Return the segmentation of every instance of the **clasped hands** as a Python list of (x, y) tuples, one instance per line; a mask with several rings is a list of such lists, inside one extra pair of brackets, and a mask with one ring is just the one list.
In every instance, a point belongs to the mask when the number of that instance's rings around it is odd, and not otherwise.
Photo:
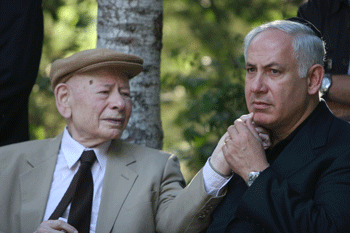
[(234, 124), (230, 126), (225, 134), (221, 138), (213, 153), (212, 154), (210, 162), (214, 169), (224, 175), (229, 175), (233, 172), (239, 175), (246, 181), (249, 173), (253, 171), (262, 171), (269, 167), (264, 150), (271, 145), (269, 134), (264, 128), (255, 126), (253, 119), (253, 113), (241, 116), (239, 119), (235, 120)]

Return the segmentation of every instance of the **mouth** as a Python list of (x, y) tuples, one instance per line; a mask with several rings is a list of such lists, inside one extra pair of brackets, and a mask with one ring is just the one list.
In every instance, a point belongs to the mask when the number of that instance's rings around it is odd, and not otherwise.
[(255, 110), (263, 110), (269, 107), (271, 105), (265, 102), (259, 101), (254, 101), (253, 100), (252, 105)]
[(103, 120), (110, 124), (117, 126), (122, 126), (124, 122), (125, 119), (123, 118), (107, 118), (103, 119)]

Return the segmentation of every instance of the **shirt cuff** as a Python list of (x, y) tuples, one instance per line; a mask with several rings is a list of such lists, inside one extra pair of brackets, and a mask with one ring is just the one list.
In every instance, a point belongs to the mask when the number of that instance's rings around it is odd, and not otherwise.
[(210, 195), (215, 196), (220, 196), (218, 195), (222, 192), (221, 191), (230, 180), (231, 179), (233, 175), (226, 177), (222, 176), (216, 172), (214, 170), (210, 165), (209, 162), (209, 158), (203, 168), (203, 172), (204, 184), (206, 192)]

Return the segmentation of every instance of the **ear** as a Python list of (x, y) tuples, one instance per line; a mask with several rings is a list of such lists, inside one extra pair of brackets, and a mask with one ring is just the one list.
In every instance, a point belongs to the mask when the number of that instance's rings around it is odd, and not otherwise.
[(308, 87), (308, 93), (311, 95), (317, 94), (321, 86), (323, 77), (325, 72), (323, 67), (319, 64), (315, 64), (309, 69), (306, 79), (307, 77)]
[(70, 118), (71, 116), (71, 109), (69, 103), (70, 92), (69, 88), (66, 83), (60, 83), (55, 87), (54, 94), (55, 94), (56, 106), (60, 114), (66, 119)]

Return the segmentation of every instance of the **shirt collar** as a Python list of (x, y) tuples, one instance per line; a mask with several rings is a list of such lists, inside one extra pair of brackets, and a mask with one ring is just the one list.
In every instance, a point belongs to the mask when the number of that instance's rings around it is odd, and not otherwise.
[(266, 150), (267, 158), (269, 163), (272, 164), (274, 161), (278, 156), (294, 138), (297, 134), (310, 120), (314, 115), (318, 114), (318, 113), (322, 107), (322, 105), (323, 99), (316, 107), (312, 112), (296, 129), (284, 139), (279, 142), (272, 148), (270, 148)]
[(108, 141), (103, 143), (96, 147), (92, 148), (87, 148), (82, 145), (78, 142), (72, 138), (68, 131), (67, 127), (65, 127), (63, 134), (61, 145), (61, 149), (65, 158), (66, 161), (69, 168), (70, 169), (77, 163), (80, 157), (84, 150), (94, 150), (95, 153), (97, 158), (98, 163), (101, 167), (104, 171), (105, 170), (107, 162), (107, 155), (111, 142), (111, 140)]

